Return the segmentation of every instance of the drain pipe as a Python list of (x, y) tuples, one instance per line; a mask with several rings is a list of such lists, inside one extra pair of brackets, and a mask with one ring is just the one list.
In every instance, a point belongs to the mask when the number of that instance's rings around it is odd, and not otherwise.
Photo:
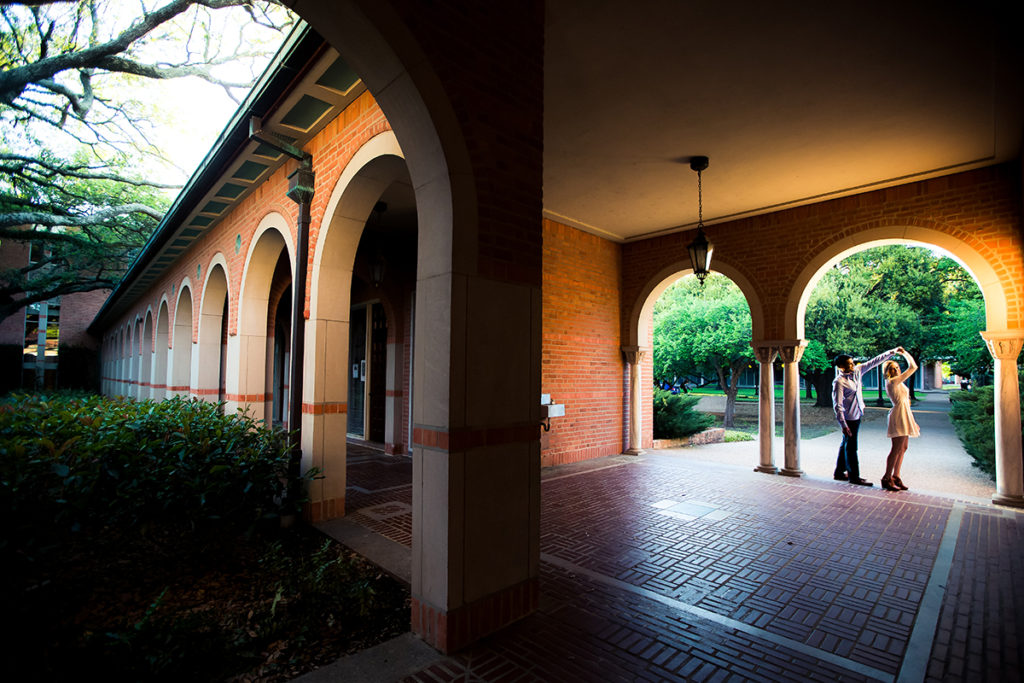
[(288, 197), (298, 204), (297, 238), (294, 269), (291, 329), (291, 350), (289, 368), (289, 425), (291, 452), (289, 467), (289, 488), (298, 482), (301, 469), (301, 433), (304, 347), (304, 316), (309, 240), (310, 209), (313, 196), (315, 175), (312, 169), (312, 155), (278, 138), (273, 134), (262, 130), (261, 120), (256, 116), (250, 118), (250, 140), (267, 145), (298, 161), (300, 166), (289, 175)]

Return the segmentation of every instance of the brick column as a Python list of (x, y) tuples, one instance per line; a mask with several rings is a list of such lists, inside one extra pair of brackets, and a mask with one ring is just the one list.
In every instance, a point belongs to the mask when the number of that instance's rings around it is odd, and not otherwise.
[(800, 397), (798, 364), (807, 344), (806, 339), (780, 342), (779, 350), (784, 369), (784, 467), (779, 473), (786, 476), (800, 477), (804, 474), (800, 468)]
[(643, 453), (642, 444), (642, 421), (643, 417), (642, 402), (642, 375), (641, 370), (643, 359), (649, 350), (639, 347), (623, 347), (622, 351), (629, 368), (629, 415), (628, 419), (629, 425), (629, 447), (625, 450), (625, 454), (636, 455)]
[(1021, 416), (1017, 360), (1024, 342), (1024, 331), (1018, 330), (986, 331), (981, 333), (995, 361), (994, 373), (995, 379), (995, 456), (997, 492), (993, 495), (993, 503), (1024, 508), (1024, 471), (1022, 467), (1022, 449)]
[(778, 354), (778, 348), (770, 342), (751, 342), (759, 365), (760, 376), (759, 381), (759, 439), (760, 461), (755, 471), (774, 474), (780, 470), (775, 466), (773, 448), (775, 425), (775, 408), (773, 363)]

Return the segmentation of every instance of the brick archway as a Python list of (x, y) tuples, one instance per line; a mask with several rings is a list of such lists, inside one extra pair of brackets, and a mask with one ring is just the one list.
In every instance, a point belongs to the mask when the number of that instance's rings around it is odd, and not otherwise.
[[(413, 532), (413, 630), (445, 652), (465, 645), (537, 608), (539, 568), (540, 350), (542, 231), (543, 5), (459, 7), (440, 5), (425, 14), (416, 4), (349, 0), (333, 3), (294, 3), (295, 10), (343, 55), (377, 100), (402, 148), (415, 192), (418, 234), (415, 328), (422, 342), (415, 345)], [(461, 68), (467, 49), (492, 77), (483, 81)], [(505, 120), (531, 132), (525, 139), (504, 134)], [(306, 359), (320, 350), (306, 343)], [(507, 532), (496, 536), (496, 524)]]
[(226, 369), (222, 360), (222, 341), (227, 323), (225, 311), (230, 312), (230, 287), (227, 275), (226, 261), (223, 254), (218, 253), (211, 260), (206, 270), (206, 278), (202, 289), (196, 350), (198, 360), (196, 367), (194, 393), (201, 399), (213, 401), (219, 400), (224, 388), (221, 384), (222, 376)]
[(167, 300), (165, 295), (159, 302), (153, 353), (152, 396), (153, 400), (164, 400), (167, 396), (166, 389), (167, 385), (169, 338), (169, 309)]
[(193, 321), (194, 317), (192, 287), (189, 279), (185, 278), (179, 287), (174, 311), (170, 369), (169, 376), (168, 394), (188, 397), (193, 381), (192, 368), (194, 355), (193, 350)]
[(283, 251), (287, 254), (288, 262), (294, 264), (295, 247), (285, 217), (272, 211), (261, 220), (250, 241), (242, 272), (237, 304), (236, 333), (229, 338), (231, 364), (227, 389), (229, 413), (238, 408), (246, 408), (257, 420), (266, 418), (266, 375), (268, 364), (267, 320), (271, 287), (276, 265)]
[[(629, 375), (626, 425), (629, 441), (627, 452), (638, 453), (653, 442), (653, 401), (652, 325), (654, 304), (665, 290), (678, 279), (692, 273), (692, 267), (688, 262), (676, 261), (665, 266), (648, 278), (630, 307), (623, 338), (627, 341), (623, 349)], [(726, 261), (717, 260), (714, 264), (714, 271), (726, 276), (740, 288), (750, 309), (752, 328), (752, 339), (762, 339), (764, 334), (764, 309), (757, 290), (743, 272)]]
[(373, 137), (360, 147), (343, 170), (332, 190), (317, 239), (310, 274), (309, 322), (307, 327), (303, 388), (303, 467), (317, 466), (324, 476), (313, 484), (311, 518), (324, 519), (344, 514), (344, 506), (348, 393), (348, 359), (351, 289), (355, 257), (364, 226), (381, 194), (395, 181), (409, 178), (404, 158), (394, 133), (387, 131)]
[(801, 339), (804, 332), (804, 315), (811, 291), (826, 270), (846, 256), (870, 247), (888, 244), (904, 244), (939, 247), (953, 255), (976, 280), (984, 296), (987, 328), (982, 334), (994, 359), (995, 399), (996, 492), (993, 502), (1024, 508), (1024, 464), (1021, 459), (1022, 436), (1020, 419), (1021, 413), (1017, 359), (1024, 344), (1024, 323), (1021, 309), (1023, 281), (1019, 276), (1024, 267), (1018, 236), (1009, 232), (1001, 239), (984, 241), (964, 231), (940, 226), (873, 225), (864, 229), (851, 231), (845, 238), (835, 241), (813, 254), (796, 278), (785, 305), (785, 330), (792, 330), (795, 339)]
[(1020, 280), (1002, 277), (1007, 268), (1024, 269), (1019, 249), (1008, 254), (998, 254), (983, 245), (978, 248), (962, 238), (935, 227), (897, 226), (881, 226), (854, 232), (844, 239), (833, 242), (812, 256), (796, 276), (786, 302), (784, 324), (788, 334), (797, 339), (803, 338), (806, 306), (814, 287), (827, 270), (847, 256), (871, 247), (893, 244), (932, 247), (938, 247), (949, 253), (972, 275), (982, 291), (985, 301), (987, 328), (1000, 330), (1022, 327), (1018, 302), (1016, 314), (1010, 311), (1010, 301), (1019, 302), (1023, 299)]

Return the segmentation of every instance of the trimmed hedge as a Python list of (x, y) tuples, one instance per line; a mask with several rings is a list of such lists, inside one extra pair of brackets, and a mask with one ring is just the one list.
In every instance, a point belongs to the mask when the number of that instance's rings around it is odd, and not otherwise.
[(703, 431), (712, 425), (715, 420), (713, 416), (694, 410), (700, 397), (696, 395), (686, 394), (674, 394), (666, 390), (654, 388), (654, 398), (653, 435), (655, 439), (665, 439), (680, 438)]
[[(950, 418), (955, 430), (968, 454), (974, 459), (974, 465), (995, 479), (994, 401), (994, 386), (976, 386), (971, 390), (950, 393), (951, 408)], [(1024, 373), (1020, 373), (1021, 402), (1024, 403)]]
[(16, 550), (23, 558), (54, 546), (85, 529), (97, 530), (109, 526), (129, 528), (158, 524), (191, 528), (227, 525), (249, 527), (261, 519), (277, 517), (285, 512), (289, 451), (285, 432), (268, 429), (245, 414), (222, 415), (220, 406), (208, 402), (176, 398), (159, 402), (66, 395), (12, 395), (0, 402), (0, 515), (6, 520), (7, 532), (0, 542), (0, 552)]

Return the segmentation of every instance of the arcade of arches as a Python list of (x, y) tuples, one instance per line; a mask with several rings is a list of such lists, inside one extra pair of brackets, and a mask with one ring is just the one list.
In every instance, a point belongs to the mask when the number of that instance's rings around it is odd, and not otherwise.
[[(538, 595), (540, 467), (639, 450), (651, 443), (651, 309), (661, 291), (689, 269), (686, 247), (693, 231), (626, 243), (612, 241), (542, 217), (541, 164), (542, 83), (539, 38), (506, 42), (499, 51), (481, 49), (481, 59), (500, 74), (516, 61), (515, 75), (491, 86), (446, 65), (447, 51), (419, 53), (386, 15), (369, 17), (343, 2), (336, 15), (299, 3), (298, 11), (334, 46), (357, 45), (344, 55), (366, 87), (304, 144), (316, 171), (308, 251), (296, 260), (298, 206), (285, 195), (292, 161), (259, 178), (252, 190), (172, 259), (143, 262), (132, 273), (153, 272), (146, 286), (119, 288), (93, 327), (103, 335), (104, 393), (156, 399), (179, 395), (226, 402), (225, 411), (241, 408), (269, 422), (288, 425), (295, 263), (308, 266), (307, 288), (296, 297), (303, 308), (301, 427), (303, 464), (321, 468), (307, 513), (313, 522), (344, 515), (346, 443), (350, 437), (381, 443), (389, 454), (413, 454), (413, 628), (438, 649), (452, 651), (535, 609)], [(764, 377), (776, 361), (783, 365), (784, 450), (775, 454), (770, 438), (761, 438), (760, 472), (800, 476), (797, 364), (802, 352), (804, 307), (818, 277), (846, 254), (868, 245), (898, 242), (939, 246), (958, 258), (977, 279), (985, 296), (988, 344), (996, 365), (997, 502), (1024, 507), (1017, 359), (1024, 337), (1024, 254), (1022, 250), (1020, 165), (1013, 162), (711, 226), (715, 268), (739, 284), (751, 308), (754, 348)], [(513, 12), (499, 18), (522, 28), (511, 35), (537, 36), (537, 13)], [(438, 16), (417, 30), (448, 36), (444, 21), (497, 21), (489, 18)], [(537, 135), (527, 142), (501, 134), (506, 115)], [(566, 407), (541, 430), (540, 394)], [(762, 436), (774, 423), (774, 396), (762, 392)]]

